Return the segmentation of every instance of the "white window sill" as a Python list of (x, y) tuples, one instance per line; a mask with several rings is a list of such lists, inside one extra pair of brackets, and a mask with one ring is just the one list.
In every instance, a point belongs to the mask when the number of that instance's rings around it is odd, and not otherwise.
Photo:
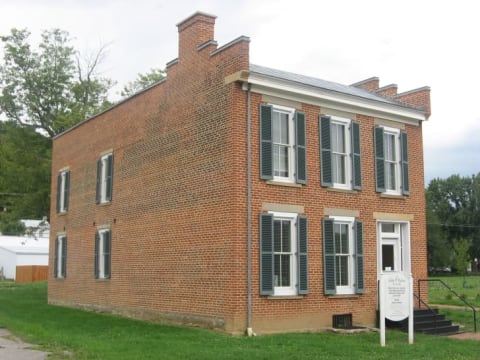
[(304, 296), (300, 295), (271, 295), (273, 296), (268, 296), (267, 299), (272, 300), (300, 300), (304, 298)]
[(358, 192), (359, 191), (348, 189), (338, 188), (332, 187), (328, 187), (327, 190), (329, 191), (342, 193), (357, 194)]
[(405, 196), (401, 194), (395, 194), (381, 193), (380, 196), (381, 198), (398, 199), (406, 199), (406, 196)]
[(360, 295), (358, 294), (338, 294), (334, 295), (328, 295), (326, 296), (330, 299), (355, 299), (360, 297)]
[(291, 182), (286, 182), (271, 180), (270, 180), (266, 182), (268, 185), (283, 186), (289, 187), (300, 188), (302, 187), (302, 184), (299, 184)]

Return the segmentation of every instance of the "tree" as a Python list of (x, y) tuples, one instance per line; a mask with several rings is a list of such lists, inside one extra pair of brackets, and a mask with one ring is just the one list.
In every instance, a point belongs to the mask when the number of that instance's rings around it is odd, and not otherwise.
[(467, 239), (456, 239), (453, 243), (454, 254), (453, 263), (454, 267), (456, 268), (458, 273), (464, 277), (463, 287), (466, 287), (466, 282), (465, 278), (470, 260), (469, 250), (471, 245), (471, 241)]
[(41, 219), (49, 214), (50, 204), (51, 140), (54, 136), (111, 105), (107, 96), (113, 82), (100, 76), (99, 67), (106, 54), (106, 47), (102, 47), (85, 58), (70, 45), (70, 38), (67, 32), (57, 29), (43, 31), (38, 49), (33, 49), (29, 42), (30, 31), (13, 29), (9, 35), (0, 37), (4, 50), (3, 63), (0, 64), (0, 119), (7, 119), (0, 124), (0, 232), (17, 234), (26, 231), (19, 223), (20, 218), (32, 218)]
[(136, 81), (130, 82), (125, 86), (121, 92), (121, 97), (127, 97), (131, 96), (136, 93), (161, 80), (165, 77), (165, 71), (161, 69), (157, 68), (152, 68), (149, 73), (143, 74), (138, 74)]
[(51, 138), (57, 134), (110, 105), (107, 99), (108, 91), (113, 84), (112, 80), (98, 77), (98, 66), (106, 53), (104, 46), (88, 61), (83, 66), (79, 55), (70, 44), (70, 38), (68, 33), (59, 29), (55, 29), (43, 32), (38, 51), (33, 50), (28, 41), (31, 32), (25, 30), (12, 29), (10, 35), (0, 37), (4, 45), (4, 61), (0, 68), (0, 113), (4, 114), (8, 120), (16, 122), (21, 125), (41, 131)]
[(447, 265), (452, 265), (454, 260), (448, 253), (453, 254), (455, 239), (465, 239), (469, 241), (469, 254), (471, 258), (478, 258), (480, 253), (480, 174), (470, 177), (461, 177), (458, 175), (453, 175), (446, 179), (435, 179), (430, 182), (426, 191), (427, 211), (427, 232), (430, 267), (442, 267), (446, 265), (446, 261), (451, 262)]
[(25, 229), (19, 223), (20, 218), (31, 218), (40, 219), (49, 215), (50, 204), (51, 140), (40, 134), (30, 127), (23, 127), (12, 121), (0, 122), (0, 232), (7, 234), (18, 234), (23, 233)]

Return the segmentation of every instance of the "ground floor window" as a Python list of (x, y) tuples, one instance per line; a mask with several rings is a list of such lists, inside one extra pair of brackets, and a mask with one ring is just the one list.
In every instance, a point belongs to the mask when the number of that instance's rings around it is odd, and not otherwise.
[(95, 277), (98, 279), (109, 279), (111, 276), (111, 234), (110, 229), (103, 229), (96, 232), (95, 239)]
[(364, 288), (363, 239), (363, 223), (350, 217), (331, 217), (323, 220), (323, 239), (324, 261), (324, 283), (325, 293), (330, 295), (337, 294), (346, 294), (363, 293)]
[(66, 272), (67, 250), (67, 239), (66, 235), (58, 235), (55, 241), (55, 248), (54, 271), (54, 276), (57, 278), (66, 278)]
[(308, 292), (307, 223), (307, 219), (297, 214), (274, 212), (276, 213), (260, 214), (260, 268), (261, 278), (260, 285), (261, 295), (290, 295), (305, 294)]

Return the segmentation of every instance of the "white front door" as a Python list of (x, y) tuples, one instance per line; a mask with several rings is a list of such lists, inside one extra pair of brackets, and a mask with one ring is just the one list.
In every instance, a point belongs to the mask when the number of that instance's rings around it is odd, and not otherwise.
[(409, 230), (408, 223), (394, 222), (379, 222), (377, 227), (378, 235), (378, 271), (379, 275), (385, 272), (403, 272), (410, 275), (410, 261)]

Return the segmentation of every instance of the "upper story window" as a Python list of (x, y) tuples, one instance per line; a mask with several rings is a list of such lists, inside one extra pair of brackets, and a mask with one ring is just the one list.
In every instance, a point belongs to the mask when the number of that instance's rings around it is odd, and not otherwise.
[(324, 261), (324, 283), (325, 293), (330, 295), (339, 294), (351, 294), (364, 292), (364, 273), (363, 250), (363, 223), (352, 218), (348, 217), (335, 217), (323, 219), (323, 239)]
[(398, 195), (402, 194), (409, 195), (409, 177), (408, 154), (408, 141), (407, 134), (399, 129), (379, 126), (374, 129), (375, 147), (375, 164), (376, 186), (376, 191), (387, 194)]
[(54, 278), (66, 278), (66, 272), (67, 250), (67, 237), (64, 235), (59, 235), (55, 240), (55, 247), (54, 270)]
[(67, 212), (69, 203), (69, 199), (70, 177), (70, 170), (63, 170), (58, 173), (57, 179), (57, 192), (56, 197), (57, 195), (56, 209), (57, 213), (62, 213)]
[(307, 254), (308, 250), (307, 229), (307, 219), (296, 214), (275, 212), (277, 213), (260, 214), (260, 247), (261, 251), (260, 266), (260, 291), (262, 295), (295, 295), (308, 293), (308, 263)]
[(361, 171), (360, 132), (360, 127), (358, 123), (349, 119), (332, 116), (321, 116), (319, 121), (320, 133), (321, 161), (321, 180), (322, 186), (351, 190), (351, 189), (360, 190), (362, 186)]
[(97, 231), (95, 235), (95, 262), (94, 266), (95, 276), (96, 279), (109, 279), (111, 276), (111, 233), (110, 229), (102, 229)]
[(306, 184), (306, 157), (305, 114), (286, 107), (261, 104), (260, 109), (260, 174), (262, 179)]
[(111, 153), (102, 156), (97, 162), (97, 175), (96, 198), (96, 203), (98, 204), (110, 202), (112, 199), (113, 173), (113, 154)]

